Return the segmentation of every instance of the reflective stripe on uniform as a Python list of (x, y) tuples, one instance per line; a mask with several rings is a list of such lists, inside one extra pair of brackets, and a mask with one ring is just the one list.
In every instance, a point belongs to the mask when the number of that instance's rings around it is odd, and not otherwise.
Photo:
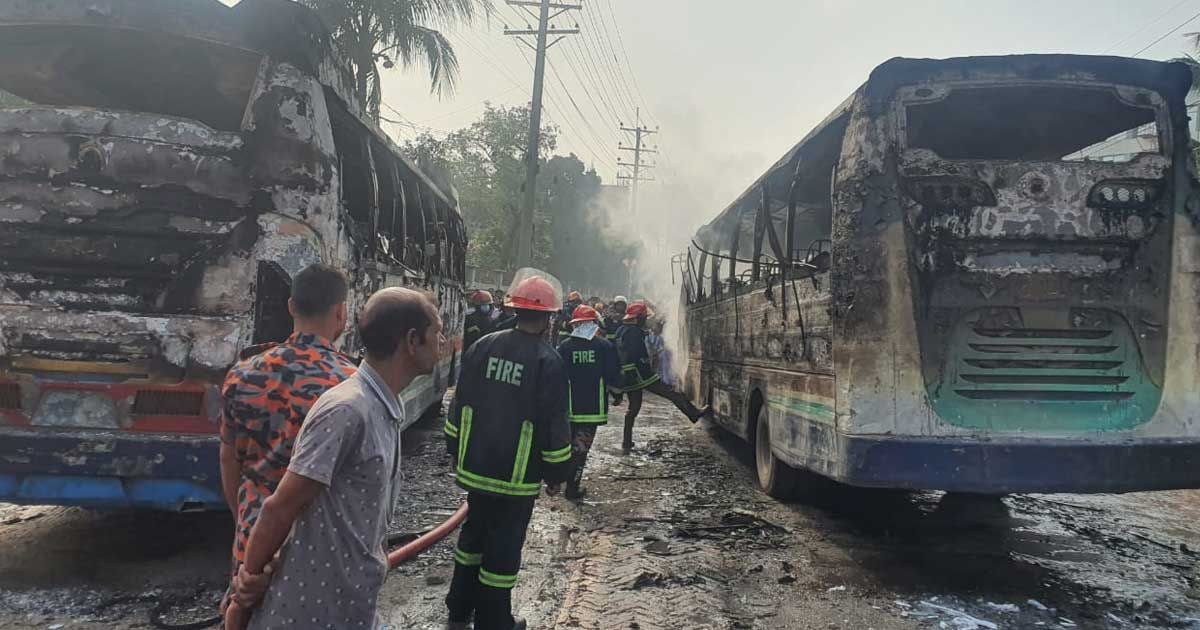
[[(523, 483), (525, 467), (531, 447), (533, 427), (527, 420), (522, 429), (522, 441), (525, 445), (524, 463), (518, 451), (518, 461), (514, 464), (514, 477), (516, 472), (517, 464), (521, 464), (521, 479), (504, 481), (476, 474), (465, 469), (466, 457), (473, 419), (473, 409), (469, 406), (464, 405), (461, 411), (456, 478), (459, 484), (467, 488), (508, 496), (536, 496), (540, 493), (541, 483)], [(528, 438), (526, 438), (526, 430), (528, 430)]]
[(454, 552), (454, 559), (458, 564), (469, 567), (480, 566), (482, 562), (482, 553), (469, 553), (456, 548)]
[(605, 412), (606, 408), (606, 385), (605, 381), (602, 377), (599, 382), (599, 405), (598, 409), (601, 413), (593, 414), (574, 414), (570, 388), (568, 388), (569, 404), (568, 418), (569, 422), (579, 424), (592, 424), (607, 423), (608, 418)]
[(523, 421), (518, 444), (516, 456), (513, 467), (511, 479), (511, 484), (520, 484), (524, 481), (531, 449), (532, 449), (533, 430), (534, 428), (532, 422), (526, 420)]
[(572, 423), (579, 424), (592, 424), (607, 423), (608, 419), (608, 415), (599, 414), (595, 415), (577, 415), (571, 416), (567, 419)]
[(495, 494), (510, 496), (536, 496), (540, 493), (541, 483), (513, 483), (494, 479), (472, 473), (464, 469), (460, 461), (456, 474), (457, 483), (469, 489), (478, 490)]
[(506, 575), (494, 573), (482, 568), (480, 568), (479, 579), (480, 583), (494, 588), (507, 589), (511, 589), (516, 586), (518, 575)]
[(465, 460), (469, 438), (472, 426), (473, 414), (473, 408), (469, 406), (463, 406), (460, 415), (460, 426), (459, 430), (460, 434), (458, 449), (458, 461), (460, 469)]
[[(632, 385), (624, 386), (620, 391), (627, 392), (640, 390), (661, 380), (658, 374), (653, 375)], [(622, 367), (622, 373), (625, 374), (632, 372), (640, 377), (640, 373), (636, 364), (627, 364)]]
[(565, 462), (570, 458), (571, 450), (570, 444), (560, 449), (549, 451), (542, 451), (542, 456), (544, 461), (551, 464)]
[(449, 419), (446, 419), (444, 426), (444, 431), (446, 435), (452, 438), (459, 438), (459, 429), (451, 423)]

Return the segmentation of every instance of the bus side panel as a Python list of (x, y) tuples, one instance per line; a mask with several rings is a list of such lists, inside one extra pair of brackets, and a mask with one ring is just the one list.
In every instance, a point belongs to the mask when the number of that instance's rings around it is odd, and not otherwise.
[[(831, 422), (833, 418), (832, 357), (831, 353), (828, 274), (820, 274), (814, 278), (797, 279), (781, 286), (776, 279), (769, 285), (764, 281), (738, 286), (735, 297), (727, 294), (687, 310), (690, 360), (686, 382), (689, 395), (696, 401), (711, 401), (718, 423), (746, 440), (751, 437), (755, 420), (754, 405), (760, 403), (767, 406), (810, 405)], [(811, 399), (808, 384), (800, 383), (807, 375), (822, 375), (821, 399)]]
[(762, 383), (760, 390), (765, 408), (770, 420), (772, 450), (781, 461), (795, 468), (803, 468), (828, 476), (834, 475), (837, 469), (838, 449), (834, 407), (835, 378), (829, 375), (773, 370), (751, 370), (751, 381)]

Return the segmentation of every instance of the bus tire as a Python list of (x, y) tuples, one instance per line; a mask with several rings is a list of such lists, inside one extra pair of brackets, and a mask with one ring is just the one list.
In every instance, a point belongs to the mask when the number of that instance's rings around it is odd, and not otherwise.
[(794, 495), (799, 475), (797, 471), (778, 459), (772, 452), (768, 414), (765, 406), (759, 406), (754, 433), (755, 459), (757, 477), (762, 490), (772, 497), (779, 499), (788, 499)]

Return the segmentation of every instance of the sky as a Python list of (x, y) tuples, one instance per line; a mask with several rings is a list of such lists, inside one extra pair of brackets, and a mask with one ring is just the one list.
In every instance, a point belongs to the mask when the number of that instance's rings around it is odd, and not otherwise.
[[(565, 38), (548, 52), (546, 120), (561, 130), (557, 154), (575, 153), (611, 184), (618, 171), (617, 160), (629, 161), (633, 153), (617, 149), (633, 139), (616, 128), (629, 125), (640, 106), (642, 123), (660, 132), (650, 140), (662, 153), (645, 159), (657, 162), (655, 182), (642, 185), (649, 196), (655, 186), (685, 185), (715, 214), (864, 81), (873, 67), (894, 56), (929, 57), (1024, 53), (1111, 54), (1156, 59), (1177, 57), (1189, 50), (1185, 33), (1200, 31), (1200, 0), (1025, 0), (989, 1), (747, 0), (737, 3), (696, 0), (582, 0), (584, 7), (553, 21), (560, 29), (577, 25), (585, 32)], [(501, 31), (535, 22), (518, 9), (499, 2), (493, 18), (447, 32), (460, 58), (461, 74), (457, 90), (449, 97), (431, 96), (425, 68), (393, 69), (384, 80), (385, 114), (406, 123), (383, 125), (400, 142), (425, 129), (437, 135), (471, 124), (487, 102), (512, 106), (530, 102), (532, 52)]]

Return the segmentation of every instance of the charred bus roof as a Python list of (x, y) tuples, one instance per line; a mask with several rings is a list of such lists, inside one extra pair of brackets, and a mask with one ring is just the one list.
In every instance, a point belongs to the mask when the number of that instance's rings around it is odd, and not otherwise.
[[(1114, 84), (1146, 89), (1162, 94), (1171, 110), (1172, 119), (1180, 120), (1183, 115), (1184, 98), (1192, 86), (1193, 76), (1190, 68), (1184, 63), (1154, 61), (1121, 57), (1055, 54), (1029, 54), (1002, 56), (980, 56), (934, 59), (893, 58), (875, 67), (866, 82), (788, 151), (716, 217), (700, 229), (696, 237), (705, 247), (719, 250), (725, 243), (713, 237), (726, 233), (742, 220), (740, 215), (747, 206), (758, 207), (766, 189), (769, 199), (779, 202), (792, 193), (793, 178), (797, 173), (797, 160), (820, 156), (827, 162), (834, 144), (839, 145), (851, 111), (857, 101), (864, 98), (870, 108), (886, 105), (900, 87), (922, 83), (961, 82), (1077, 81)], [(795, 186), (801, 194), (806, 186), (819, 190), (825, 182), (806, 182), (802, 178)]]
[(0, 89), (47, 106), (78, 106), (165, 114), (195, 120), (217, 130), (240, 131), (263, 57), (284, 61), (312, 74), (356, 122), (390, 150), (457, 214), (452, 192), (443, 189), (417, 167), (365, 113), (366, 109), (355, 93), (349, 66), (333, 48), (329, 29), (313, 11), (292, 0), (243, 0), (232, 8), (216, 0), (181, 0), (174, 2), (148, 2), (144, 0), (27, 0), (0, 4)]

